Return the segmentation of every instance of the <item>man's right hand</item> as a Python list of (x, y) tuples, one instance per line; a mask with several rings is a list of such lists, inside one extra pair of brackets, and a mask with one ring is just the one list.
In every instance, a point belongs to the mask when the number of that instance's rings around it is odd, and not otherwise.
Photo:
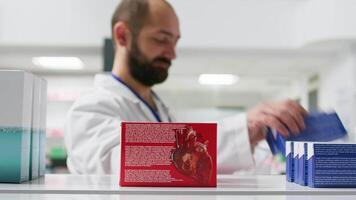
[(247, 112), (247, 123), (249, 132), (250, 142), (252, 147), (265, 138), (266, 129), (269, 127), (276, 130), (284, 136), (288, 137), (290, 133), (296, 134), (302, 131), (305, 127), (304, 121), (304, 117), (308, 112), (300, 105), (296, 102), (292, 100), (287, 100), (280, 102), (266, 102), (258, 105)]

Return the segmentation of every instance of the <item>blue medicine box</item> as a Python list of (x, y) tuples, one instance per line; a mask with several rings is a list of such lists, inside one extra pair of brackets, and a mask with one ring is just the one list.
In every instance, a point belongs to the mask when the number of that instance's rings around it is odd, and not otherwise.
[(292, 161), (293, 165), (293, 169), (294, 169), (293, 173), (294, 181), (295, 183), (299, 183), (299, 178), (298, 180), (299, 174), (299, 169), (298, 171), (299, 161), (299, 142), (293, 142), (293, 146), (294, 152)]
[(308, 186), (316, 188), (356, 188), (356, 144), (344, 143), (326, 143), (310, 142), (307, 147), (308, 155), (307, 159), (308, 165)]
[(293, 141), (286, 141), (286, 174), (286, 180), (289, 182), (294, 182), (294, 168), (293, 164), (294, 154), (294, 150)]
[(307, 144), (309, 143), (303, 142), (299, 142), (299, 147), (298, 152), (299, 150), (298, 170), (298, 183), (303, 186), (306, 186), (308, 183), (308, 171), (307, 154)]
[(291, 134), (288, 138), (284, 138), (281, 134), (271, 129), (268, 129), (266, 139), (271, 151), (274, 155), (281, 152), (284, 156), (286, 151), (285, 142), (288, 141), (313, 141), (324, 142), (331, 141), (342, 138), (346, 138), (347, 132), (342, 123), (340, 119), (336, 113), (312, 113), (305, 117), (305, 122), (306, 128), (300, 133), (295, 135)]

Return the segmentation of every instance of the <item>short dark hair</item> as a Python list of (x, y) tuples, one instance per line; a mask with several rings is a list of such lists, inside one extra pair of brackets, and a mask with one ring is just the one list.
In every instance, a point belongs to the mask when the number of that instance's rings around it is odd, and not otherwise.
[(149, 16), (149, 5), (148, 0), (122, 0), (121, 2), (116, 9), (112, 17), (111, 25), (112, 27), (112, 38), (114, 43), (114, 27), (116, 23), (121, 21), (126, 22), (132, 34), (133, 38), (135, 38), (138, 36), (139, 32), (144, 25)]

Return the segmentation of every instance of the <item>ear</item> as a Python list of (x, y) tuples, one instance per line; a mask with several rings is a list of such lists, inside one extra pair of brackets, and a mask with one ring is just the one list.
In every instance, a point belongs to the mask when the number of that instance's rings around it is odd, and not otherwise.
[(114, 29), (114, 37), (116, 45), (117, 46), (127, 46), (125, 45), (129, 44), (129, 30), (127, 24), (123, 22), (119, 22), (115, 24)]

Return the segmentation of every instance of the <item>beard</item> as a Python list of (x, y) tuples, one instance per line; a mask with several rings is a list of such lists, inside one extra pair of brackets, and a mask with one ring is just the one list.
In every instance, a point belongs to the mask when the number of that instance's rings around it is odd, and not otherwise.
[[(168, 70), (171, 64), (171, 60), (161, 56), (156, 57), (150, 60), (141, 52), (135, 40), (132, 43), (132, 48), (129, 52), (129, 58), (128, 62), (129, 70), (133, 78), (142, 84), (150, 87), (156, 84), (164, 82), (168, 76)], [(161, 67), (156, 65), (158, 64), (163, 64), (168, 67)]]

